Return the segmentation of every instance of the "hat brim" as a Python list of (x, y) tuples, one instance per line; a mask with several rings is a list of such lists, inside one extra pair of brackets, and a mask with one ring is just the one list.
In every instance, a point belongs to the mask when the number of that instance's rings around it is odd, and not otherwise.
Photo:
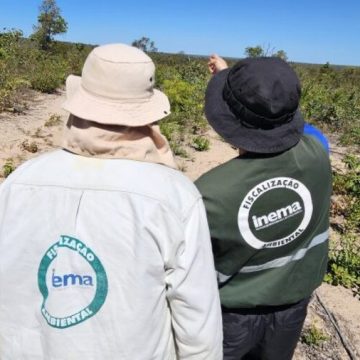
[(143, 126), (157, 121), (169, 115), (170, 113), (170, 105), (167, 96), (159, 90), (154, 89), (152, 96), (146, 99), (117, 100), (113, 99), (105, 99), (90, 93), (83, 88), (81, 84), (81, 77), (70, 75), (66, 81), (66, 93), (67, 99), (63, 105), (63, 108), (72, 114), (80, 118), (103, 124), (107, 124), (129, 126)]
[(292, 120), (287, 123), (269, 130), (250, 128), (244, 126), (231, 111), (223, 98), (223, 89), (230, 69), (226, 69), (213, 76), (207, 87), (205, 99), (205, 111), (206, 117), (209, 123), (219, 135), (232, 145), (250, 152), (261, 153), (275, 153), (284, 151), (297, 144), (303, 132), (304, 124), (304, 120), (299, 110), (296, 111)]

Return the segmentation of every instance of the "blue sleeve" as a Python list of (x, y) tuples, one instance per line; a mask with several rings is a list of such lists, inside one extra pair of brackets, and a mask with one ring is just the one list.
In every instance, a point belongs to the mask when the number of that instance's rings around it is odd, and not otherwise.
[(323, 146), (329, 155), (330, 150), (328, 141), (327, 139), (321, 131), (315, 127), (307, 123), (305, 123), (304, 130), (304, 134), (312, 136), (316, 138)]

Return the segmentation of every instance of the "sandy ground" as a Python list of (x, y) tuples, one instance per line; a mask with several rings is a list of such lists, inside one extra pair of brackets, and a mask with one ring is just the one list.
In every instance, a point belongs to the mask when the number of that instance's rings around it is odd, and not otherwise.
[[(0, 176), (3, 175), (1, 170), (6, 161), (12, 161), (16, 167), (22, 162), (41, 153), (60, 146), (62, 135), (63, 124), (67, 117), (66, 112), (61, 109), (61, 105), (65, 99), (64, 91), (60, 91), (56, 94), (46, 94), (32, 93), (33, 97), (33, 101), (29, 105), (29, 109), (21, 114), (11, 114), (4, 113), (0, 114)], [(50, 116), (55, 114), (60, 116), (62, 121), (59, 125), (47, 127), (45, 125)], [(4, 179), (0, 177), (0, 182)]]
[[(0, 182), (4, 180), (2, 170), (5, 163), (9, 162), (16, 166), (28, 159), (48, 150), (61, 146), (62, 129), (67, 118), (66, 112), (61, 109), (61, 105), (65, 99), (65, 93), (61, 90), (56, 94), (48, 95), (33, 93), (29, 108), (23, 114), (0, 114)], [(294, 358), (298, 360), (313, 359), (350, 359), (336, 332), (334, 324), (330, 321), (330, 317), (335, 321), (340, 332), (344, 337), (355, 359), (360, 359), (360, 301), (352, 296), (351, 291), (339, 286), (334, 287), (324, 283), (316, 292), (326, 311), (315, 296), (312, 300), (304, 327), (316, 326), (329, 337), (321, 346), (312, 348), (300, 343), (298, 347)], [(189, 159), (178, 159), (179, 166), (193, 181), (208, 170), (236, 156), (237, 152), (217, 136), (213, 131), (209, 131), (208, 136), (210, 140), (210, 150), (203, 152), (197, 152), (189, 147), (188, 151)], [(59, 115), (62, 123), (52, 126), (44, 126), (52, 115)], [(338, 166), (339, 153), (346, 153), (344, 149), (334, 147), (333, 161), (334, 165)]]

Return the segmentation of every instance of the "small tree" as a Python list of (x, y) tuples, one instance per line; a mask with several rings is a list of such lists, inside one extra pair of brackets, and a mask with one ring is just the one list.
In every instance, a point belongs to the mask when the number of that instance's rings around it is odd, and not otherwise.
[(155, 47), (155, 43), (148, 38), (147, 37), (143, 37), (141, 38), (132, 42), (132, 46), (136, 47), (145, 52), (156, 52), (159, 50)]
[(285, 61), (289, 60), (288, 59), (288, 57), (285, 51), (283, 50), (278, 50), (277, 52), (272, 55), (272, 56), (277, 57)]
[(258, 57), (267, 57), (271, 56), (274, 57), (278, 57), (286, 61), (287, 61), (288, 58), (286, 52), (283, 50), (279, 50), (275, 53), (275, 48), (271, 47), (269, 43), (266, 49), (262, 46), (258, 45), (254, 47), (246, 47), (245, 51), (245, 55), (248, 57), (253, 57), (251, 58)]
[(34, 32), (31, 37), (38, 41), (39, 45), (41, 49), (46, 50), (49, 48), (50, 44), (53, 40), (54, 35), (65, 33), (67, 30), (67, 23), (64, 18), (60, 14), (60, 10), (57, 5), (55, 0), (43, 0), (42, 4), (41, 4), (39, 9), (40, 13), (38, 17), (38, 22), (37, 26), (34, 26)]
[(260, 57), (265, 56), (265, 52), (263, 48), (259, 45), (255, 47), (246, 47), (245, 49), (245, 53), (246, 57)]

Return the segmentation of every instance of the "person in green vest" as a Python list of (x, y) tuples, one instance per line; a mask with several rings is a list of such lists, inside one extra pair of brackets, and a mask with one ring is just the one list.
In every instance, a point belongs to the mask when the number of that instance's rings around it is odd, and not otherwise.
[(224, 360), (253, 359), (281, 360), (291, 359), (301, 332), (311, 294), (321, 283), (327, 267), (329, 212), (331, 189), (331, 168), (327, 151), (317, 138), (304, 132), (304, 120), (299, 110), (301, 91), (299, 79), (291, 67), (284, 61), (278, 58), (252, 58), (241, 60), (230, 69), (222, 58), (215, 55), (210, 57), (209, 68), (213, 75), (207, 87), (205, 102), (205, 113), (210, 126), (230, 144), (239, 149), (239, 156), (211, 170), (195, 181), (204, 201), (209, 223), (222, 307), (224, 338)]

